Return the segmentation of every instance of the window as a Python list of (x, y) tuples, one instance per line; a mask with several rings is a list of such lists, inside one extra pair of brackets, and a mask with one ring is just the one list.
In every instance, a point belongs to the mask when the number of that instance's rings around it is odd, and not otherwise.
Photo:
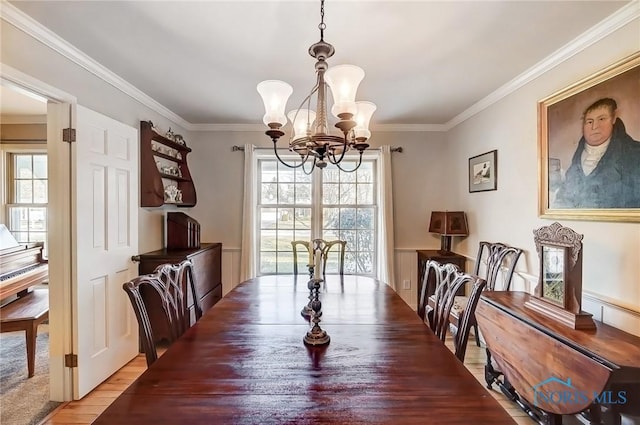
[[(259, 190), (258, 194), (259, 246), (258, 264), (260, 274), (285, 274), (293, 272), (292, 240), (310, 240), (317, 237), (329, 240), (339, 239), (347, 241), (345, 260), (345, 273), (355, 274), (374, 275), (376, 271), (376, 217), (377, 209), (375, 192), (375, 160), (364, 160), (359, 169), (351, 173), (343, 172), (331, 165), (320, 172), (315, 171), (310, 175), (305, 175), (301, 168), (292, 169), (285, 166), (275, 159), (261, 159), (258, 163)], [(327, 263), (327, 273), (338, 272), (338, 251), (331, 253)], [(356, 161), (344, 160), (342, 167), (348, 169), (355, 168)], [(308, 257), (298, 255), (299, 267), (305, 267)]]
[(46, 242), (47, 230), (47, 194), (48, 190), (47, 171), (47, 154), (19, 153), (9, 153), (9, 168), (8, 188), (9, 202), (7, 207), (8, 225), (9, 230), (19, 243), (40, 242)]

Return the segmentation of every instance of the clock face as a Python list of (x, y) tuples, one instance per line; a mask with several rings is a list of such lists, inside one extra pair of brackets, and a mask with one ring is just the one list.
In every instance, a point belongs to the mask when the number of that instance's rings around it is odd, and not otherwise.
[(544, 245), (542, 245), (542, 297), (547, 300), (564, 306), (565, 294), (565, 268), (566, 248)]

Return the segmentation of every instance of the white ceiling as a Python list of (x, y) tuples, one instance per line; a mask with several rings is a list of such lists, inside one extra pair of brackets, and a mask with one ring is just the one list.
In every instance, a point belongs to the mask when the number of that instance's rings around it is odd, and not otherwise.
[[(287, 109), (295, 109), (315, 83), (314, 60), (307, 53), (308, 47), (319, 39), (320, 1), (49, 1), (11, 1), (14, 5), (110, 70), (191, 124), (259, 124), (264, 112), (255, 84), (266, 79), (283, 79), (295, 88)], [(352, 63), (360, 66), (367, 72), (358, 92), (358, 100), (369, 100), (379, 105), (372, 121), (377, 124), (418, 125), (445, 124), (587, 31), (630, 2), (609, 0), (533, 1), (512, 0), (504, 1), (349, 1), (327, 0), (325, 7), (325, 40), (335, 45), (336, 55), (328, 60), (329, 65)]]

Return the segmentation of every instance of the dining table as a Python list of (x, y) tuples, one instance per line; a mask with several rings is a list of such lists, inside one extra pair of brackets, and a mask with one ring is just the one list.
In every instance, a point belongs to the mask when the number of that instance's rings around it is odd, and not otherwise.
[(310, 300), (309, 278), (302, 275), (266, 275), (240, 283), (177, 340), (95, 420), (94, 424), (433, 424), (515, 424), (507, 412), (391, 287), (371, 277), (348, 275), (325, 275), (317, 292), (321, 307), (318, 325), (330, 336), (329, 344), (309, 345), (302, 341), (310, 330), (310, 322), (300, 313)]

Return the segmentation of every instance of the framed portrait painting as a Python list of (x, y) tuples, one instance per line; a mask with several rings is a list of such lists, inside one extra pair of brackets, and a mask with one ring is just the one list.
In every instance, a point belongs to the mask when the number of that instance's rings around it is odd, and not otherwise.
[(489, 152), (469, 158), (469, 193), (476, 192), (496, 190), (497, 188), (497, 149)]
[(541, 217), (584, 220), (619, 221), (640, 221), (640, 51), (605, 69), (538, 102), (539, 200), (539, 213)]

